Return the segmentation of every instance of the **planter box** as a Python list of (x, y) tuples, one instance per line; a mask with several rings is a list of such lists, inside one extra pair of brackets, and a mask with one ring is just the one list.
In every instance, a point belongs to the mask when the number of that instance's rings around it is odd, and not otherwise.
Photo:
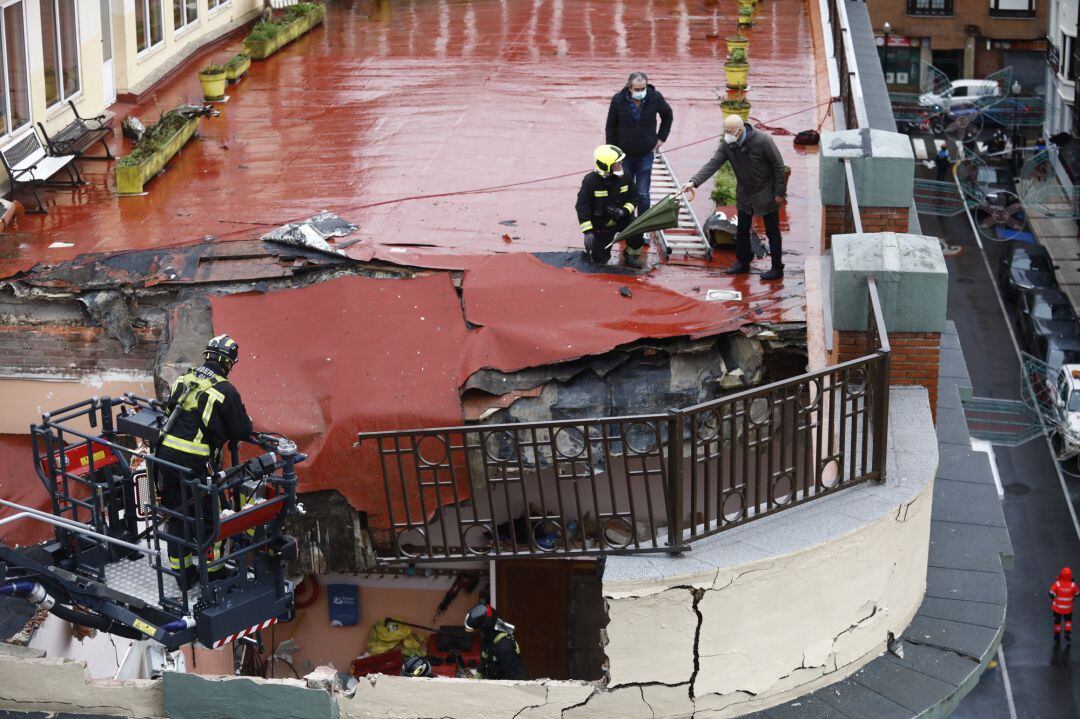
[(175, 156), (197, 131), (199, 124), (199, 118), (192, 118), (165, 143), (163, 148), (141, 164), (136, 166), (115, 166), (118, 194), (138, 194), (142, 192), (144, 184), (159, 173), (171, 158)]
[(268, 40), (254, 40), (246, 39), (244, 43), (246, 53), (253, 59), (263, 60), (323, 22), (325, 18), (325, 6), (319, 5), (316, 9), (304, 16), (282, 27), (277, 36)]
[(249, 57), (242, 63), (233, 67), (227, 67), (226, 70), (228, 82), (232, 83), (237, 81), (247, 72), (251, 65), (251, 58)]

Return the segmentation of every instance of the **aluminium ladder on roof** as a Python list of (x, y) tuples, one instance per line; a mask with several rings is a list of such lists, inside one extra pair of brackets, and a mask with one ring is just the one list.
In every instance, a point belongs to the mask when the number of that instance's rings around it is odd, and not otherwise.
[[(666, 259), (674, 255), (712, 260), (712, 247), (705, 235), (689, 201), (683, 194), (678, 197), (680, 207), (677, 227), (656, 232)], [(651, 178), (650, 196), (653, 205), (668, 195), (678, 193), (679, 185), (663, 151), (657, 151), (654, 156)]]

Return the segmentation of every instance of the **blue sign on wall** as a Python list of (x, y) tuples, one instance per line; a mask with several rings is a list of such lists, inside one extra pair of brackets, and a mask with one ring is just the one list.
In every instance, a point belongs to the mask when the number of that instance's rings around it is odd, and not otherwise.
[(329, 617), (331, 626), (352, 626), (359, 623), (360, 615), (358, 586), (350, 584), (332, 584), (327, 587), (328, 595)]

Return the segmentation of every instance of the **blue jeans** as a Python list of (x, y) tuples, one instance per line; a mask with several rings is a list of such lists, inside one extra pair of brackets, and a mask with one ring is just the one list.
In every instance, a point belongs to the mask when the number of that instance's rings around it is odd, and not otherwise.
[(654, 158), (653, 153), (642, 156), (634, 157), (626, 156), (622, 163), (625, 172), (634, 178), (639, 196), (637, 204), (639, 215), (647, 210), (651, 205), (650, 191), (652, 170)]

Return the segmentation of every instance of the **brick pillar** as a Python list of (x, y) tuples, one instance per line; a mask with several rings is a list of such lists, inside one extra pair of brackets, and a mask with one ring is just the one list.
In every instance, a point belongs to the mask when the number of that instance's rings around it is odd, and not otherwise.
[(866, 128), (824, 133), (822, 137), (819, 182), (823, 208), (822, 251), (831, 249), (833, 235), (853, 233), (856, 229), (851, 208), (845, 161), (851, 162), (856, 197), (863, 233), (891, 232), (908, 233), (909, 209), (913, 200), (914, 157), (908, 136)]
[(926, 388), (935, 418), (937, 397), (940, 353), (940, 335), (945, 323), (948, 276), (940, 245), (936, 238), (889, 232), (884, 233), (838, 234), (833, 237), (832, 257), (833, 261), (832, 302), (835, 332), (834, 343), (836, 360), (843, 361), (868, 353), (866, 329), (868, 295), (866, 277), (873, 276), (877, 285), (885, 326), (891, 348), (890, 383), (894, 385), (919, 385)]

